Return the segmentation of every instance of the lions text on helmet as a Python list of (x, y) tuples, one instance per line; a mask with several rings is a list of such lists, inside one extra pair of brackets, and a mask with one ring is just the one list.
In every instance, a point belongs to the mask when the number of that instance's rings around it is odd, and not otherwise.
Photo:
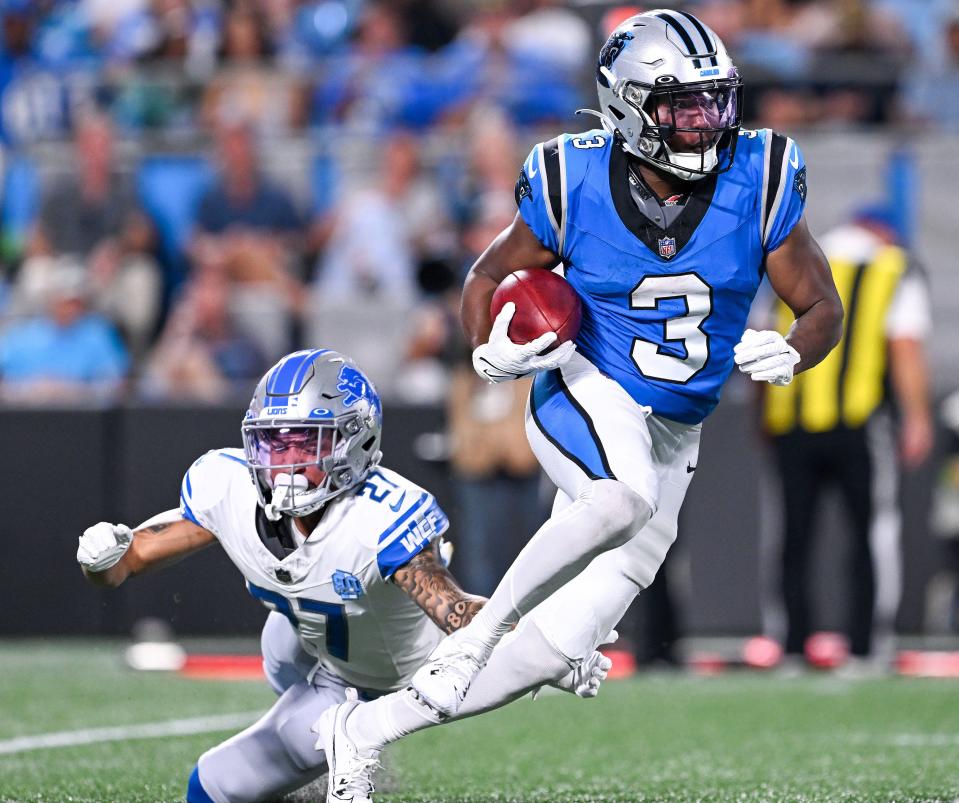
[(315, 512), (331, 499), (358, 486), (381, 460), (382, 407), (374, 386), (361, 370), (347, 357), (332, 350), (305, 350), (290, 354), (277, 363), (259, 382), (242, 425), (242, 433), (248, 466), (261, 503), (268, 517), (276, 521), (283, 515), (302, 517)]
[(621, 139), (624, 148), (636, 157), (687, 181), (728, 170), (733, 162), (740, 123), (740, 98), (742, 85), (737, 70), (717, 35), (692, 15), (679, 11), (655, 10), (629, 18), (613, 31), (600, 53), (596, 75), (600, 107), (599, 116), (605, 129)]

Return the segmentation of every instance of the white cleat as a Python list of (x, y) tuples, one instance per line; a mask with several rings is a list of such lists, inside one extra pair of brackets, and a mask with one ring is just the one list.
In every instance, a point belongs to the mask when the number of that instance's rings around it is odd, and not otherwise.
[(372, 798), (374, 791), (373, 776), (379, 765), (379, 750), (359, 750), (347, 734), (345, 723), (348, 716), (360, 703), (355, 689), (347, 689), (347, 701), (325, 710), (312, 728), (319, 735), (315, 747), (325, 751), (329, 769), (326, 803), (373, 803)]
[(487, 662), (491, 650), (478, 642), (457, 639), (452, 635), (442, 641), (431, 655), (427, 663), (414, 673), (410, 684), (422, 701), (444, 717), (454, 716), (463, 702), (473, 680)]

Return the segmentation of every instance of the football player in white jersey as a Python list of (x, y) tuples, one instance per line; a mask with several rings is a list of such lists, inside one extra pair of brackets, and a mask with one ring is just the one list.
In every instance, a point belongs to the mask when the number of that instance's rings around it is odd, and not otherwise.
[[(187, 802), (233, 803), (269, 799), (306, 785), (327, 770), (326, 753), (315, 748), (311, 727), (325, 709), (358, 697), (367, 701), (403, 687), (443, 637), (468, 623), (485, 600), (462, 591), (440, 557), (439, 541), (449, 522), (431, 494), (380, 464), (382, 409), (373, 385), (351, 360), (336, 352), (317, 349), (284, 356), (260, 381), (242, 425), (244, 449), (218, 449), (201, 456), (188, 470), (181, 485), (180, 507), (157, 515), (136, 529), (102, 521), (82, 534), (76, 556), (86, 576), (97, 585), (115, 587), (134, 574), (169, 564), (217, 542), (243, 575), (249, 592), (271, 610), (261, 637), (265, 676), (280, 698), (260, 721), (202, 755), (188, 782)], [(549, 682), (586, 698), (595, 695), (610, 663), (597, 652), (582, 661), (570, 662), (539, 635), (534, 622), (512, 634), (474, 687), (462, 713), (473, 715)], [(374, 790), (364, 779), (364, 788), (343, 786), (341, 800), (366, 801)], [(376, 755), (352, 756), (370, 766)]]

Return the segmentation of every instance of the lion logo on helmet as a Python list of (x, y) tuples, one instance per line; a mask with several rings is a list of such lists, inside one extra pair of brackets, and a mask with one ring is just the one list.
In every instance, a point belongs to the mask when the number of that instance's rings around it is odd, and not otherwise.
[(369, 402), (371, 407), (375, 406), (375, 395), (366, 377), (357, 369), (349, 365), (344, 365), (339, 374), (336, 389), (346, 395), (343, 401), (344, 407), (350, 407), (362, 400)]

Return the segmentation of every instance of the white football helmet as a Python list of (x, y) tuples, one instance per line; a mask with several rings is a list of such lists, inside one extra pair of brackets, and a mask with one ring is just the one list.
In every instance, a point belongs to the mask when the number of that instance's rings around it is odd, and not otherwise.
[[(257, 490), (259, 501), (269, 518), (276, 520), (282, 515), (301, 517), (314, 512), (331, 499), (360, 485), (381, 459), (382, 406), (373, 384), (348, 357), (332, 350), (317, 349), (295, 352), (284, 357), (264, 375), (258, 384), (241, 427), (248, 468)], [(323, 480), (314, 486), (307, 478), (307, 469), (320, 469)]]
[(722, 42), (711, 29), (686, 12), (657, 9), (630, 17), (614, 30), (600, 52), (597, 68), (597, 84), (603, 128), (622, 139), (624, 149), (640, 159), (689, 181), (728, 170), (733, 161), (741, 119), (741, 79)]

